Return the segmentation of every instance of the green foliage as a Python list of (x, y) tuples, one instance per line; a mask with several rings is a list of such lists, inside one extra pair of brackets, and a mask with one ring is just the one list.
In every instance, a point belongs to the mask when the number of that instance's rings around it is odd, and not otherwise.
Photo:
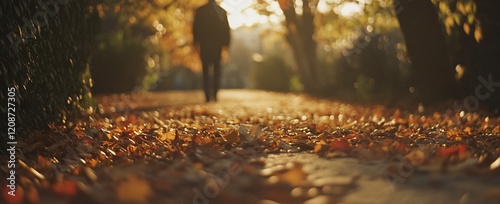
[[(35, 0), (27, 1), (7, 0), (0, 3), (2, 9), (0, 13), (2, 34), (0, 44), (2, 48), (1, 53), (0, 69), (2, 89), (0, 93), (0, 98), (5, 99), (7, 87), (15, 87), (17, 103), (16, 110), (16, 121), (17, 131), (33, 128), (46, 128), (51, 123), (65, 122), (70, 117), (77, 115), (88, 108), (91, 103), (89, 88), (91, 84), (90, 76), (88, 72), (91, 47), (98, 20), (92, 1), (69, 1), (69, 3), (62, 3), (58, 1), (49, 1), (55, 4), (45, 7)], [(7, 113), (5, 103), (0, 109), (2, 117)], [(23, 38), (19, 41), (15, 40)]]
[(324, 93), (325, 95), (351, 101), (385, 101), (391, 98), (397, 97), (408, 94), (408, 90), (411, 85), (408, 80), (411, 75), (408, 59), (402, 43), (402, 35), (398, 29), (391, 30), (393, 31), (381, 33), (358, 32), (357, 37), (348, 43), (354, 45), (341, 50), (321, 51), (321, 64), (324, 75), (328, 78)]
[[(357, 30), (361, 27), (365, 27), (370, 26), (370, 28), (373, 32), (378, 33), (389, 32), (395, 28), (398, 28), (398, 24), (391, 1), (387, 0), (379, 0), (361, 1), (364, 3), (359, 3), (355, 1), (342, 0), (337, 3), (328, 4), (334, 8), (331, 12), (322, 13), (318, 12), (316, 16), (315, 21), (317, 28), (315, 36), (320, 41), (334, 42), (340, 39), (355, 35)], [(335, 9), (336, 8), (347, 2), (356, 2), (358, 6), (362, 8), (362, 12), (356, 13), (351, 16), (342, 16), (342, 11)]]
[[(333, 96), (352, 99), (370, 100), (374, 96), (389, 94), (396, 92), (389, 87), (396, 85), (398, 80), (385, 80), (384, 77), (401, 77), (402, 71), (407, 68), (403, 66), (408, 63), (399, 26), (391, 0), (368, 0), (364, 1), (344, 0), (337, 1), (326, 1), (322, 4), (315, 1), (309, 1), (314, 21), (313, 39), (318, 46), (319, 70), (319, 78), (323, 77), (323, 80), (315, 79), (315, 83), (320, 85), (320, 94), (326, 96)], [(306, 14), (307, 8), (296, 1), (279, 1), (283, 11), (293, 9), (295, 15), (286, 18), (298, 18), (287, 20), (302, 22), (308, 19)], [(259, 12), (265, 15), (273, 15), (268, 8), (274, 1), (260, 0), (255, 7)], [(288, 37), (295, 27), (289, 26), (284, 34)], [(299, 47), (292, 47), (296, 49), (302, 49)]]
[[(370, 1), (337, 1), (339, 4), (332, 4), (333, 12), (320, 13), (316, 15), (317, 30), (315, 35), (321, 49), (319, 53), (322, 64), (324, 75), (328, 77), (327, 83), (322, 94), (347, 100), (366, 101), (384, 101), (392, 97), (397, 97), (408, 93), (408, 89), (412, 84), (402, 82), (408, 79), (411, 73), (409, 69), (409, 62), (406, 52), (403, 39), (395, 13), (392, 2), (387, 0), (374, 0)], [(341, 6), (347, 2), (355, 2), (359, 6), (363, 8), (361, 12), (346, 16), (342, 15)]]

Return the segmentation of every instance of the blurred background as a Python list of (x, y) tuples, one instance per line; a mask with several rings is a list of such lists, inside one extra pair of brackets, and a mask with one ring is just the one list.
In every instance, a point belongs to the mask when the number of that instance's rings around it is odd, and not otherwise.
[[(232, 42), (227, 58), (224, 62), (222, 82), (224, 88), (253, 88), (280, 91), (312, 91), (311, 86), (318, 86), (320, 95), (352, 100), (373, 100), (374, 97), (383, 98), (389, 95), (408, 94), (411, 83), (408, 79), (411, 74), (403, 40), (391, 1), (386, 0), (374, 1), (357, 1), (329, 0), (311, 1), (308, 8), (312, 18), (300, 18), (301, 23), (308, 29), (291, 31), (287, 24), (283, 9), (293, 9), (298, 17), (304, 16), (304, 3), (300, 1), (283, 2), (258, 0), (247, 1), (237, 0), (225, 0), (218, 2), (228, 13), (232, 34)], [(94, 83), (93, 92), (98, 93), (126, 92), (133, 89), (150, 90), (172, 90), (199, 89), (201, 85), (201, 72), (200, 63), (192, 45), (191, 26), (195, 9), (207, 2), (202, 0), (180, 1), (158, 0), (156, 1), (111, 1), (98, 5), (99, 15), (102, 21), (97, 40), (97, 48), (90, 67)], [(308, 43), (310, 47), (306, 48), (289, 44), (291, 36), (309, 32), (312, 37)], [(310, 85), (301, 77), (307, 69), (313, 69), (322, 77), (321, 81), (312, 80), (322, 84)], [(318, 53), (313, 63), (315, 67), (298, 66), (301, 60), (310, 60), (307, 52)], [(113, 84), (108, 80), (113, 74)]]

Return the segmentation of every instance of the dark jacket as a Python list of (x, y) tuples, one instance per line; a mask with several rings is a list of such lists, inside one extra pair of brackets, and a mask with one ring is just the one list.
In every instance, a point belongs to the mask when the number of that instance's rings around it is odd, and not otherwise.
[(220, 49), (225, 46), (229, 46), (230, 40), (230, 30), (227, 17), (227, 13), (224, 9), (212, 2), (210, 2), (202, 6), (197, 9), (196, 12), (193, 24), (193, 31), (194, 43), (197, 44), (199, 43), (201, 50), (211, 50), (215, 51)]

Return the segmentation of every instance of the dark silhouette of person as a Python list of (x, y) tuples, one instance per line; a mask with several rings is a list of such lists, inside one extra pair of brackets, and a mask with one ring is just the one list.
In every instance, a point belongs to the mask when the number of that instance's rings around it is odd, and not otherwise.
[[(203, 76), (203, 83), (206, 101), (207, 103), (212, 99), (217, 101), (217, 93), (219, 89), (221, 73), (221, 55), (223, 48), (228, 48), (230, 41), (230, 30), (227, 17), (227, 12), (222, 8), (216, 4), (215, 0), (209, 0), (209, 2), (196, 10), (193, 26), (193, 38), (195, 46), (199, 53), (202, 62)], [(213, 73), (211, 74), (211, 68), (213, 68)]]

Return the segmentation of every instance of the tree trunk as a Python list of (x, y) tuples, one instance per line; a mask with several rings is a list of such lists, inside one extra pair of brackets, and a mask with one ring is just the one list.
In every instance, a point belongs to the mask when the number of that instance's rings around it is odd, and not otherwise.
[[(489, 97), (482, 98), (475, 96), (478, 98), (481, 105), (485, 105), (496, 114), (500, 116), (500, 12), (499, 14), (500, 6), (500, 2), (497, 0), (476, 0), (475, 2), (477, 6), (476, 16), (480, 23), (482, 31), (482, 39), (478, 42), (479, 51), (475, 55), (473, 59), (472, 69), (475, 69), (474, 72), (475, 83), (468, 86), (474, 88), (475, 93), (469, 93), (477, 95), (475, 89), (480, 86), (483, 86), (483, 95), (485, 90), (487, 90), (486, 95)], [(483, 79), (482, 83), (479, 78), (484, 78), (488, 82), (487, 85)]]
[(454, 77), (454, 71), (452, 65), (450, 64), (445, 35), (442, 26), (439, 21), (438, 14), (436, 9), (430, 0), (395, 0), (394, 4), (402, 32), (405, 39), (408, 54), (415, 74), (417, 85), (417, 92), (425, 105), (455, 97), (456, 93), (457, 82)]
[(293, 51), (294, 56), (297, 64), (300, 78), (304, 87), (304, 91), (308, 93), (319, 93), (322, 82), (320, 75), (318, 72), (316, 50), (316, 46), (317, 44), (313, 38), (315, 28), (313, 20), (315, 18), (311, 8), (309, 5), (309, 0), (303, 0), (303, 14), (299, 15), (296, 13), (294, 8), (289, 6), (293, 2), (289, 1), (280, 1), (280, 4), (285, 16), (286, 20), (285, 22), (287, 30), (286, 38)]

